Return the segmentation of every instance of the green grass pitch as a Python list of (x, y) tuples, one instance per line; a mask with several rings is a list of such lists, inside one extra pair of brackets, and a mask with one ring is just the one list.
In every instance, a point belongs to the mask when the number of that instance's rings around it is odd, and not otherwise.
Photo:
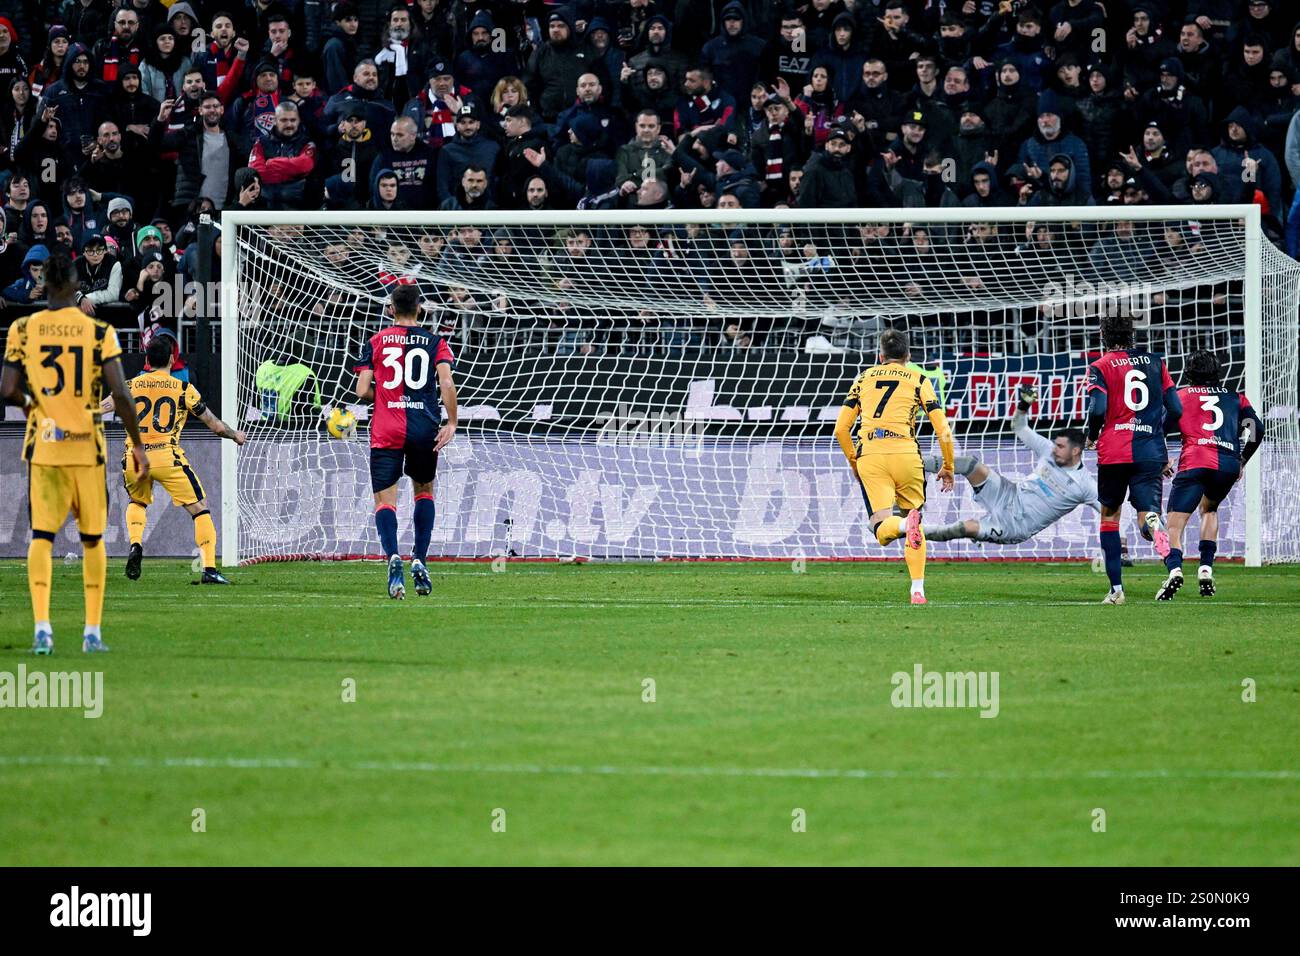
[[(68, 710), (0, 709), (0, 864), (922, 864), (1300, 864), (1300, 651), (1296, 643), (1300, 572), (1221, 566), (1218, 597), (1200, 600), (1193, 584), (1168, 606), (1151, 601), (1164, 570), (1150, 565), (1127, 570), (1128, 605), (1100, 607), (1105, 578), (1078, 564), (931, 564), (928, 607), (911, 608), (902, 564), (811, 564), (799, 575), (788, 564), (510, 565), (501, 574), (480, 563), (434, 565), (435, 597), (388, 601), (381, 564), (277, 564), (234, 570), (230, 589), (190, 587), (189, 562), (146, 560), (144, 579), (129, 583), (111, 561), (104, 635), (113, 653), (92, 659), (80, 654), (80, 567), (55, 561), (55, 656), (32, 658), (24, 564), (0, 561), (0, 670), (103, 669), (105, 703), (99, 720)], [(998, 672), (999, 716), (987, 720), (974, 709), (894, 708), (891, 675), (923, 670)], [(1243, 702), (1244, 680), (1254, 681), (1255, 702)], [(355, 681), (355, 702), (343, 701), (347, 680)]]

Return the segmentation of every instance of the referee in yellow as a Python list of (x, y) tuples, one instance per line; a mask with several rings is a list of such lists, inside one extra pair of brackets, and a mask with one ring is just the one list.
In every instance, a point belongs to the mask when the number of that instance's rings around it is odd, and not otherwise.
[[(937, 475), (944, 491), (951, 491), (954, 483), (952, 436), (944, 412), (930, 381), (921, 371), (907, 367), (911, 355), (906, 332), (890, 329), (880, 335), (881, 363), (865, 370), (852, 384), (836, 422), (835, 436), (862, 486), (873, 531), (882, 547), (905, 535), (904, 557), (911, 575), (911, 604), (925, 604), (924, 579), (926, 551), (920, 513), (925, 501), (925, 474), (915, 430), (919, 411), (928, 416), (941, 448), (943, 464)], [(894, 515), (895, 502), (906, 514), (905, 520)], [(856, 446), (851, 431), (859, 422)]]

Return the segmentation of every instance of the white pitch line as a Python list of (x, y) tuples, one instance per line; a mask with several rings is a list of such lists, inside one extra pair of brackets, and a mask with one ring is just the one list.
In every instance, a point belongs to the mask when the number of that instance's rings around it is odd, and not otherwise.
[[(536, 608), (555, 609), (617, 609), (621, 610), (645, 608), (690, 609), (731, 609), (736, 608), (777, 609), (842, 608), (884, 610), (910, 608), (903, 601), (883, 601), (871, 602), (854, 599), (819, 599), (815, 597), (802, 601), (785, 601), (750, 599), (594, 600), (587, 601), (530, 594), (526, 600)], [(948, 601), (931, 597), (931, 605), (941, 608), (1002, 608), (1101, 607), (1100, 600), (1063, 600)], [(1217, 601), (1213, 603), (1185, 604), (1179, 607), (1211, 610), (1226, 607), (1256, 607), (1274, 609), (1300, 607), (1300, 602), (1284, 601)], [(440, 599), (430, 607), (440, 611), (447, 609), (504, 609), (500, 601), (461, 601)], [(187, 603), (205, 606), (220, 606), (229, 613), (239, 610), (229, 608), (227, 601), (214, 594), (207, 603), (198, 595), (187, 595)], [(276, 599), (271, 606), (278, 608), (321, 608), (321, 600), (295, 601)], [(333, 609), (374, 607), (371, 603), (351, 603), (345, 597), (341, 602), (333, 595)], [(391, 606), (385, 595), (375, 594), (376, 599), (381, 606)], [(258, 614), (265, 608), (252, 607)]]
[(328, 761), (293, 758), (218, 758), (196, 757), (158, 758), (118, 758), (103, 756), (0, 756), (0, 768), (37, 766), (145, 770), (160, 769), (333, 770), (388, 773), (551, 776), (585, 776), (838, 779), (857, 780), (892, 779), (935, 780), (977, 780), (1000, 781), (1097, 779), (1121, 781), (1163, 779), (1204, 780), (1300, 780), (1300, 770), (1048, 770), (1032, 771), (852, 769), (671, 766), (566, 765), (374, 761)]

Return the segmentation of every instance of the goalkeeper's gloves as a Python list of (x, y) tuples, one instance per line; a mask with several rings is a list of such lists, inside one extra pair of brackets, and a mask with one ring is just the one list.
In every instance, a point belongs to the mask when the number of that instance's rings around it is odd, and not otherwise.
[(1036, 389), (1031, 386), (1022, 386), (1019, 391), (1018, 411), (1025, 413), (1038, 401), (1038, 395)]

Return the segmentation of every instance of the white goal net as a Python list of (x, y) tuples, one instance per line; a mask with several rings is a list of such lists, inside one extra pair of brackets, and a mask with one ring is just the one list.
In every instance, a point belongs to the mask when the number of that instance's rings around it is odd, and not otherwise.
[[(1163, 353), (1177, 383), (1185, 357), (1198, 348), (1214, 349), (1224, 366), (1226, 386), (1244, 388), (1268, 427), (1268, 440), (1223, 511), (1220, 554), (1266, 561), (1300, 561), (1300, 434), (1297, 430), (1297, 324), (1300, 266), (1262, 239), (1253, 207), (1109, 207), (1096, 209), (727, 211), (735, 222), (710, 221), (723, 213), (389, 214), (226, 214), (223, 409), (251, 435), (243, 449), (226, 448), (223, 545), (225, 561), (378, 556), (368, 473), (368, 409), (354, 403), (352, 363), (366, 339), (387, 324), (381, 310), (396, 283), (414, 283), (426, 301), (428, 326), (446, 337), (455, 355), (462, 428), (440, 458), (435, 494), (437, 513), (431, 554), (450, 557), (743, 558), (855, 558), (884, 556), (869, 531), (862, 495), (831, 434), (847, 386), (875, 358), (878, 333), (890, 327), (908, 330), (914, 360), (934, 379), (963, 452), (1014, 478), (1028, 477), (1036, 463), (1009, 427), (1019, 387), (1033, 384), (1041, 396), (1029, 422), (1044, 434), (1085, 421), (1085, 367), (1099, 354), (1098, 317), (1125, 310), (1134, 316), (1138, 346)], [(1096, 550), (1097, 516), (1084, 508), (1020, 545), (932, 544), (932, 556), (989, 559), (1089, 558)], [(967, 485), (947, 496), (931, 484), (926, 523), (980, 515)], [(334, 407), (351, 408), (361, 421), (355, 438), (331, 439), (323, 425)], [(1130, 547), (1145, 556), (1129, 515), (1124, 524)], [(409, 493), (398, 510), (402, 528), (409, 529)]]

